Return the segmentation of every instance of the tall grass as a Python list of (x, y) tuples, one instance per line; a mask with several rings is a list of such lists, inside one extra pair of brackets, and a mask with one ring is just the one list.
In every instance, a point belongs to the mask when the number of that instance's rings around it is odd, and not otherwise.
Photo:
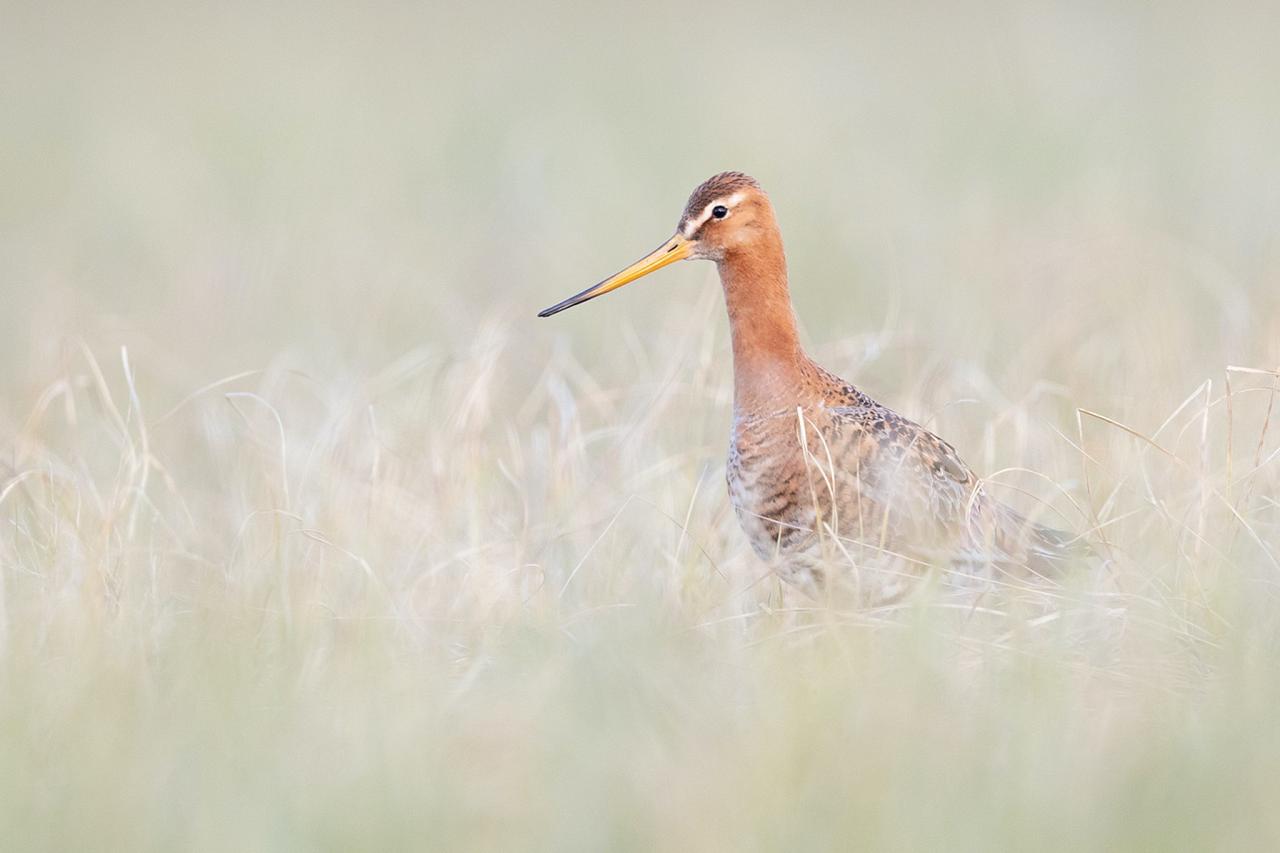
[[(10, 850), (617, 849), (1273, 849), (1280, 840), (1273, 783), (1280, 768), (1280, 601), (1280, 241), (1280, 115), (1270, 13), (1255, 8), (1011, 6), (777, 9), (738, 5), (457, 8), (149, 7), (89, 11), (73, 6), (8, 7), (0, 38), (0, 688), (0, 845)], [(712, 269), (691, 263), (547, 322), (532, 313), (618, 267), (668, 233), (691, 185), (721, 167), (755, 172), (779, 207), (806, 337), (821, 362), (954, 442), (1004, 499), (1089, 534), (1108, 564), (1048, 588), (1001, 587), (968, 598), (928, 582), (900, 604), (857, 607), (812, 600), (767, 576), (738, 531), (722, 486), (731, 390), (724, 321)]]

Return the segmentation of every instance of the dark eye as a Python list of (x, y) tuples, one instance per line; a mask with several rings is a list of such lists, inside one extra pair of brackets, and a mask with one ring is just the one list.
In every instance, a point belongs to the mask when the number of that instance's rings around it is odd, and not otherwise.
[(717, 205), (712, 210), (712, 216), (717, 219), (722, 219), (726, 217), (728, 213), (728, 208), (722, 205)]

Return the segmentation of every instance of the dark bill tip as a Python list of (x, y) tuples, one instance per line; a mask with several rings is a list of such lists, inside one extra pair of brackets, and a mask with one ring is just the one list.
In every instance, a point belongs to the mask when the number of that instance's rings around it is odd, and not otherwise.
[(600, 285), (598, 284), (583, 291), (539, 312), (537, 316), (541, 318), (545, 318), (582, 303), (591, 299), (600, 294), (592, 291), (597, 291)]

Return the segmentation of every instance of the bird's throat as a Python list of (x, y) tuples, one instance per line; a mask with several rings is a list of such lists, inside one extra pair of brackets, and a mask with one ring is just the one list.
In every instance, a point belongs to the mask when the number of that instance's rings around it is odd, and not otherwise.
[(776, 237), (728, 254), (718, 263), (730, 324), (734, 361), (735, 407), (740, 412), (757, 412), (799, 402), (791, 399), (804, 384), (801, 380), (806, 357), (801, 347), (787, 282), (786, 264), (780, 238)]

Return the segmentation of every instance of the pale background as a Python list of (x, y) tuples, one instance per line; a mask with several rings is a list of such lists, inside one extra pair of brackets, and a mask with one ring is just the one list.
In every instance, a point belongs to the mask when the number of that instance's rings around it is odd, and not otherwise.
[[(581, 3), (544, 4), (0, 4), (0, 835), (12, 849), (229, 850), (400, 849), (1270, 849), (1280, 842), (1276, 586), (1280, 529), (1272, 387), (1280, 360), (1280, 9), (1262, 4)], [(1091, 534), (1113, 566), (1047, 594), (1007, 589), (964, 607), (928, 590), (901, 608), (830, 608), (764, 579), (726, 507), (722, 463), (730, 405), (726, 325), (711, 265), (687, 263), (548, 321), (533, 314), (631, 261), (669, 235), (691, 187), (723, 168), (755, 174), (779, 210), (805, 339), (825, 365), (949, 438), (1006, 499)]]

